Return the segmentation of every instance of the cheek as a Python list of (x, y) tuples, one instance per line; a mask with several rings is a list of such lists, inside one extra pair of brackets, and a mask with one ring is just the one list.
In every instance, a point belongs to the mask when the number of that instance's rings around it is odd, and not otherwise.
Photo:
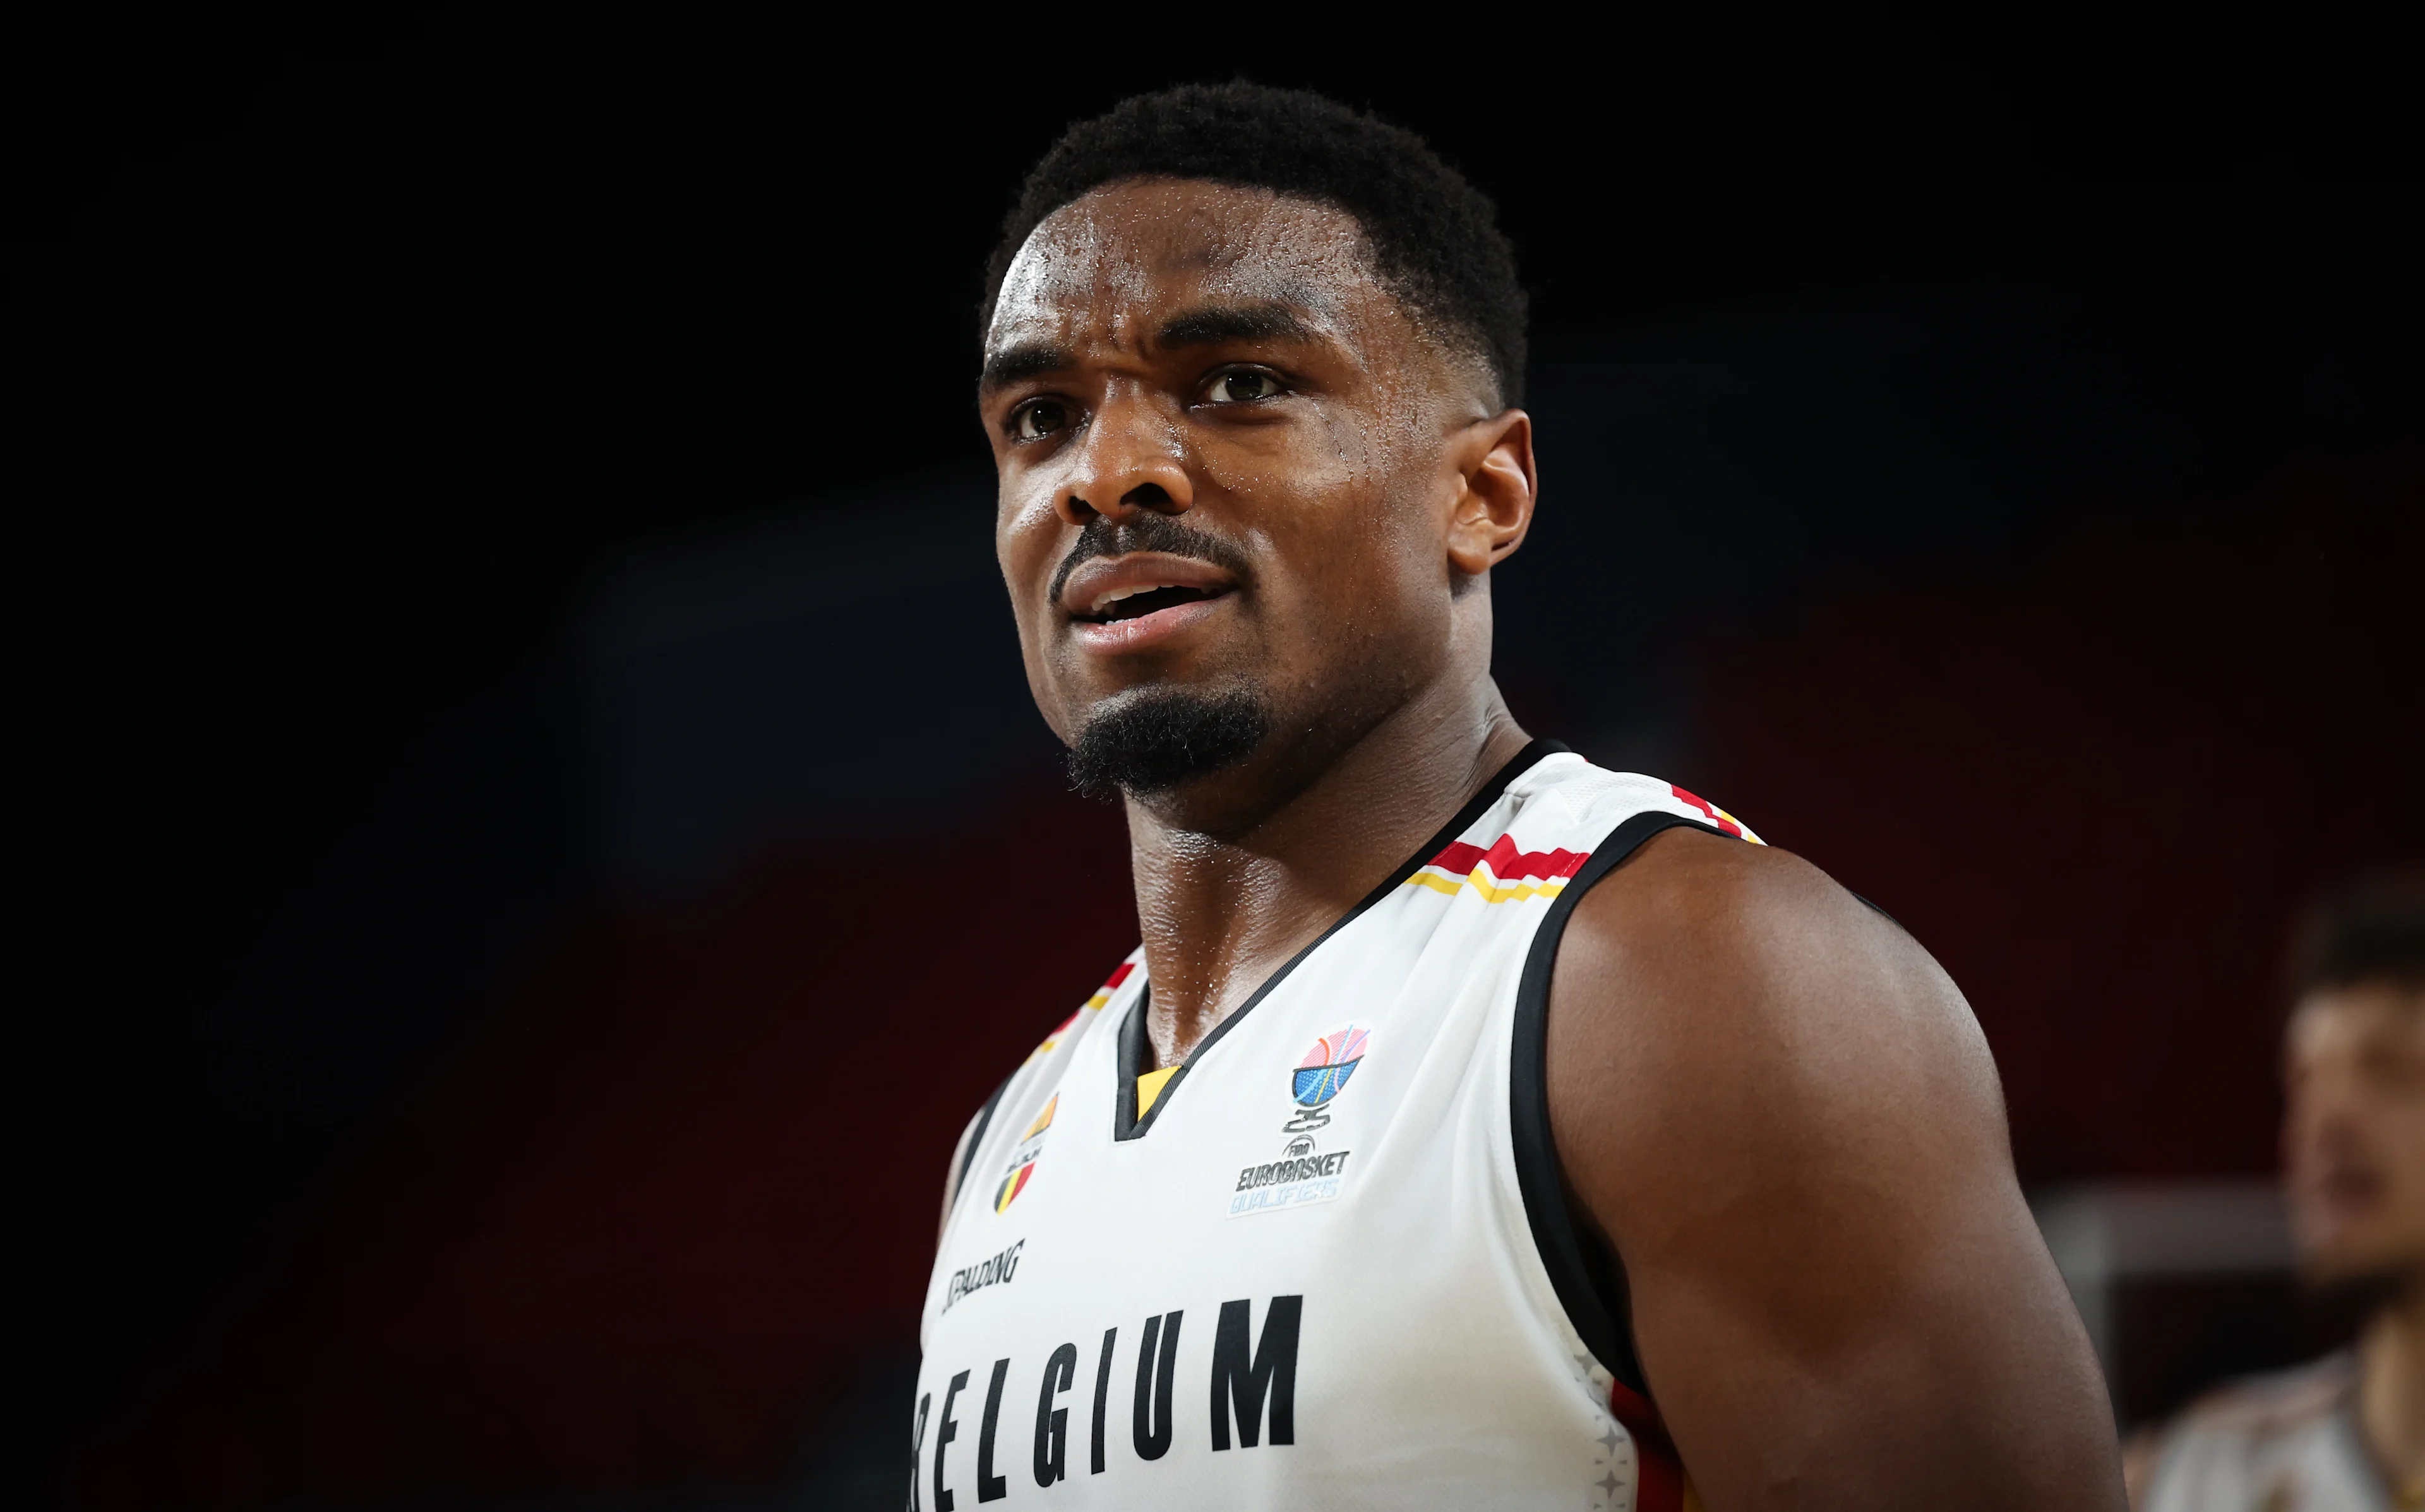
[(1006, 493), (998, 500), (995, 533), (997, 559), (1019, 622), (1024, 627), (1039, 607), (1057, 562), (1061, 523), (1052, 508), (1050, 490), (1028, 484), (1020, 485), (1015, 498)]
[(1377, 607), (1379, 589), (1394, 599), (1405, 584), (1440, 575), (1422, 569), (1427, 557), (1442, 555), (1427, 526), (1430, 467), (1412, 465), (1405, 447), (1386, 432), (1376, 435), (1352, 416), (1341, 415), (1293, 434), (1289, 445), (1269, 454), (1232, 454), (1203, 458), (1207, 482), (1236, 502), (1240, 520), (1257, 539), (1258, 555), (1269, 561), (1319, 565), (1299, 582), (1299, 589), (1329, 600), (1342, 614)]
[(2413, 1202), (2418, 1205), (2417, 1218), (2425, 1222), (2425, 1099), (2412, 1095), (2392, 1110), (2384, 1122), (2385, 1149), (2397, 1172), (2397, 1179)]
[[(2293, 1088), (2288, 1091), (2281, 1137), (2284, 1157), (2295, 1166), (2312, 1166), (2323, 1155), (2321, 1145), (2327, 1123), (2343, 1124), (2346, 1121), (2330, 1118), (2337, 1100), (2330, 1095), (2320, 1095), (2311, 1088)], [(2338, 1110), (2347, 1113), (2344, 1105)]]

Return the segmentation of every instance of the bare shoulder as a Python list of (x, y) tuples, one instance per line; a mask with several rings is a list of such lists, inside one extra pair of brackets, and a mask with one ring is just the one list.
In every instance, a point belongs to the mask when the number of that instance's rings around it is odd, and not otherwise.
[(1993, 1058), (1948, 974), (1903, 931), (1796, 856), (1687, 829), (1657, 836), (1577, 903), (1550, 977), (1546, 1072), (1552, 1135), (1580, 1223), (1610, 1242), (1625, 1270), (1636, 1352), (1687, 1467), (1710, 1507), (2119, 1507), (2119, 1450), (2088, 1340), (2017, 1188)]
[(1565, 935), (1553, 974), (1549, 1074), (1561, 1151), (1583, 1157), (1687, 1154), (1700, 1130), (1742, 1148), (1767, 1133), (1806, 1156), (1887, 1156), (1875, 1144), (1920, 1135), (1960, 1140), (1977, 1159), (2008, 1164), (1999, 1090), (1984, 1039), (1951, 979), (1905, 931), (1796, 855), (1681, 828), (1657, 836), (1582, 899)]

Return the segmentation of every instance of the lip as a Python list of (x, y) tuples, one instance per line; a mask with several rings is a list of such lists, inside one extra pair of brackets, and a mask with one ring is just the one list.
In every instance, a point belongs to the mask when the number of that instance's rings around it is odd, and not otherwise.
[[(1091, 559), (1075, 569), (1064, 584), (1058, 606), (1068, 618), (1074, 640), (1088, 649), (1107, 653), (1140, 649), (1180, 633), (1211, 616), (1239, 586), (1236, 578), (1221, 566), (1197, 559), (1156, 551)], [(1211, 597), (1180, 602), (1129, 618), (1109, 621), (1085, 617), (1113, 600), (1163, 588), (1185, 588), (1206, 593)]]
[(2318, 1199), (2338, 1210), (2363, 1209), (2383, 1199), (2385, 1184), (2378, 1172), (2369, 1170), (2342, 1167), (2328, 1170), (2310, 1179), (2311, 1189)]
[(1184, 587), (1221, 595), (1238, 586), (1233, 576), (1221, 567), (1200, 559), (1162, 552), (1134, 552), (1114, 557), (1095, 557), (1076, 566), (1063, 586), (1059, 607), (1073, 618), (1092, 612), (1100, 601), (1113, 594), (1140, 592), (1158, 587)]
[(2329, 1234), (2351, 1223), (2364, 1221), (2377, 1212), (2387, 1196), (2387, 1185), (2378, 1171), (2343, 1166), (2317, 1170), (2293, 1170), (2288, 1193), (2298, 1228), (2319, 1234)]
[(1185, 602), (1126, 620), (1100, 622), (1071, 620), (1070, 625), (1072, 635), (1083, 647), (1100, 653), (1116, 653), (1143, 649), (1174, 637), (1217, 613), (1226, 600), (1226, 597)]

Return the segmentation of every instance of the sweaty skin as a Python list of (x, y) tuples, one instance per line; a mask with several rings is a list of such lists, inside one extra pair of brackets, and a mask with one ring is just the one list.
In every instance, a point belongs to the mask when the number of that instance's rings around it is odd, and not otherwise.
[[(1354, 904), (1526, 743), (1490, 680), (1487, 567), (1515, 549), (1529, 523), (1534, 481), (1529, 417), (1496, 406), (1480, 363), (1440, 357), (1371, 273), (1354, 223), (1338, 212), (1259, 192), (1164, 181), (1091, 194), (1046, 221), (1007, 273), (989, 335), (981, 403), (1001, 480), (996, 540), (1036, 703), (1064, 741), (1122, 697), (1157, 687), (1258, 691), (1271, 705), (1276, 736), (1251, 759), (1165, 796), (1128, 802), (1137, 901), (1153, 988), (1151, 1040), (1164, 1064), (1173, 1064), (1272, 972)], [(1226, 543), (1242, 573), (1149, 552), (1089, 562), (1063, 586), (1063, 598), (1158, 581), (1214, 584), (1221, 597), (1147, 617), (1111, 645), (1052, 598), (1054, 577), (1090, 518), (1119, 522), (1152, 512)], [(1098, 582), (1105, 567), (1133, 581)]]
[[(1526, 743), (1490, 680), (1490, 568), (1522, 544), (1537, 489), (1529, 417), (1501, 404), (1486, 364), (1411, 313), (1377, 276), (1357, 225), (1341, 212), (1252, 188), (1142, 179), (1098, 189), (1040, 225), (1008, 272), (988, 337), (980, 405), (999, 469), (998, 549), (1037, 706), (1066, 741), (1103, 711), (1156, 691), (1258, 694), (1273, 716), (1264, 744), (1239, 765), (1127, 804), (1157, 1061), (1173, 1065), (1280, 964), (1357, 903)], [(2112, 1419), (2086, 1338), (2015, 1186), (1994, 1065), (1960, 995), (1919, 947), (1796, 857), (1690, 832), (1669, 832), (1594, 889), (1570, 922), (1552, 984), (1549, 1066), (1551, 1124), (1582, 1220), (1612, 1241), (1631, 1281), (1634, 1325), (1649, 1383), (1708, 1508), (2120, 1508), (2122, 1494)], [(1201, 551), (1081, 550), (1083, 535), (1155, 516), (1214, 544)], [(1151, 592), (1156, 612), (1117, 619), (1119, 597)]]
[(1567, 931), (1552, 980), (1547, 1065), (1553, 1136), (1573, 1192), (1624, 1262), (1642, 1365), (1686, 1467), (1709, 1508), (2118, 1507), (2123, 1495), (2112, 1418), (2086, 1335), (2015, 1185), (1997, 1075), (1984, 1041), (1954, 984), (1916, 942), (1796, 856), (1685, 830), (1662, 834), (1583, 899)]

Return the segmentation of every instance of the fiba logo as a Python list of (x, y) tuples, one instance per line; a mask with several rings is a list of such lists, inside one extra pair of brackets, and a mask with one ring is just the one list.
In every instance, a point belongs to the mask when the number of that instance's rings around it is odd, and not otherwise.
[(1326, 1106), (1345, 1089), (1368, 1049), (1370, 1030), (1352, 1025), (1319, 1038), (1292, 1073), (1291, 1091), (1298, 1110), (1284, 1126), (1283, 1132), (1302, 1136), (1331, 1122)]

